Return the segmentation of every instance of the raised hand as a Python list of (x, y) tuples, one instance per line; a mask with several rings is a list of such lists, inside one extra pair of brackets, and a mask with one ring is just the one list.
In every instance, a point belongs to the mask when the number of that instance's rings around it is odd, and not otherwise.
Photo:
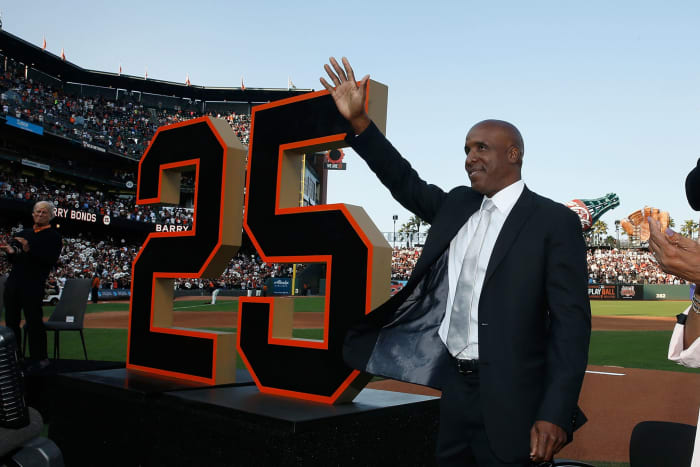
[(331, 66), (325, 63), (324, 68), (334, 86), (331, 86), (322, 76), (319, 81), (332, 96), (341, 115), (350, 122), (356, 134), (362, 133), (370, 123), (370, 119), (366, 111), (365, 107), (367, 83), (369, 79), (369, 75), (365, 75), (358, 84), (355, 78), (354, 72), (347, 59), (343, 56), (342, 61), (344, 69), (339, 65), (335, 58), (331, 57), (330, 62)]
[(651, 250), (663, 271), (697, 284), (700, 283), (700, 244), (691, 239), (685, 237), (667, 228), (665, 230), (661, 222), (650, 216), (648, 220), (650, 227), (649, 249)]

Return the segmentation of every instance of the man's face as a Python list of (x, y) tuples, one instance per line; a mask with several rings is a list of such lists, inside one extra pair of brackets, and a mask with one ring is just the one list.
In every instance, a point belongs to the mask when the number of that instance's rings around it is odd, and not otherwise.
[(36, 206), (35, 206), (32, 214), (33, 218), (35, 224), (39, 226), (44, 226), (49, 224), (51, 216), (50, 208), (45, 205), (41, 204)]
[(495, 124), (483, 122), (474, 126), (468, 133), (465, 144), (465, 152), (467, 156), (465, 167), (473, 189), (489, 197), (511, 184), (520, 179), (519, 165), (513, 157), (508, 157), (513, 146), (511, 138), (506, 130)]

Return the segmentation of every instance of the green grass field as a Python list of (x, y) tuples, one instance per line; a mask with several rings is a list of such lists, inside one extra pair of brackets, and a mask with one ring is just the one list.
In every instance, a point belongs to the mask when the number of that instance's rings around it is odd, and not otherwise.
[[(589, 359), (589, 364), (616, 366), (622, 367), (698, 373), (700, 370), (682, 367), (667, 360), (667, 348), (671, 332), (670, 331), (593, 331), (591, 341)], [(593, 314), (597, 316), (672, 316), (682, 311), (686, 306), (686, 302), (668, 301), (612, 301), (610, 302), (591, 302)], [(126, 330), (85, 329), (89, 358), (99, 360), (124, 361), (126, 353)], [(220, 302), (213, 306), (208, 304), (203, 300), (185, 300), (175, 302), (174, 310), (203, 311), (233, 311), (237, 309), (237, 300)], [(82, 358), (82, 351), (78, 335), (69, 333), (62, 338), (62, 358)], [(322, 297), (304, 297), (295, 301), (295, 310), (319, 312), (323, 310), (324, 301)], [(90, 304), (91, 312), (128, 310), (128, 303), (101, 303), (96, 305)], [(323, 335), (321, 329), (300, 329), (294, 331), (294, 336), (299, 338), (320, 339)], [(49, 350), (53, 345), (53, 335), (49, 332)]]
[[(593, 331), (591, 341), (589, 359), (589, 364), (698, 373), (700, 370), (684, 368), (667, 360), (667, 347), (671, 332), (670, 331)], [(591, 301), (593, 316), (673, 316), (684, 310), (688, 303), (680, 301)], [(125, 361), (126, 352), (126, 330), (85, 329), (89, 358), (97, 360)], [(216, 305), (209, 305), (205, 299), (175, 301), (174, 310), (201, 311), (236, 311), (238, 306), (238, 300), (219, 301)], [(62, 358), (83, 358), (78, 334), (68, 333), (62, 338)], [(295, 311), (323, 312), (324, 297), (299, 297), (295, 302)], [(128, 311), (128, 303), (113, 303), (88, 304), (88, 311), (92, 313), (107, 311)], [(294, 337), (320, 339), (323, 333), (318, 329), (300, 329), (294, 331)], [(53, 345), (53, 335), (49, 332), (49, 350)], [(45, 307), (46, 313), (50, 313), (53, 307)]]
[(700, 369), (687, 368), (674, 363), (667, 359), (668, 345), (671, 335), (671, 331), (593, 331), (589, 351), (589, 364), (596, 365), (605, 365), (622, 367), (695, 373), (700, 375)]
[(604, 301), (591, 301), (591, 307), (592, 315), (597, 316), (674, 316), (684, 311), (690, 303), (689, 301)]

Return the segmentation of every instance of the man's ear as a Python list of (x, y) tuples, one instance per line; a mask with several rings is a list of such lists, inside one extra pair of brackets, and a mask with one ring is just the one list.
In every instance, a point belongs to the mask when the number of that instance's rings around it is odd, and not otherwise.
[(520, 149), (515, 146), (511, 146), (508, 150), (508, 159), (510, 163), (517, 164), (521, 164), (522, 162), (522, 155)]

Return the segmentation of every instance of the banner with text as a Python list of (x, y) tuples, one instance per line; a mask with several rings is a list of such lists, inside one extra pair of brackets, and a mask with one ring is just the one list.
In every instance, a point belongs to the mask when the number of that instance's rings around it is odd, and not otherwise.
[(617, 299), (617, 286), (615, 285), (589, 284), (588, 289), (588, 295), (589, 299), (604, 300), (613, 300)]

